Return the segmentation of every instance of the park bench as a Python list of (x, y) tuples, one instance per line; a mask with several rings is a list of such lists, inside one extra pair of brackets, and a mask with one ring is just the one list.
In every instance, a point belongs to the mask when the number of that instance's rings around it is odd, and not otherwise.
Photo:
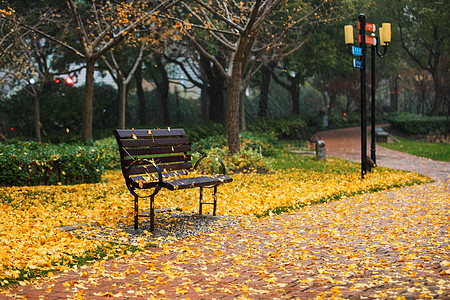
[[(118, 129), (113, 131), (118, 144), (122, 171), (127, 188), (134, 197), (134, 229), (138, 230), (138, 218), (147, 215), (139, 215), (138, 199), (150, 197), (150, 231), (154, 231), (154, 202), (156, 194), (163, 188), (170, 190), (177, 190), (193, 188), (200, 188), (199, 214), (202, 215), (202, 205), (207, 204), (213, 204), (213, 215), (216, 215), (217, 201), (217, 187), (222, 184), (231, 182), (232, 178), (226, 175), (226, 170), (223, 162), (216, 158), (220, 164), (221, 174), (202, 175), (197, 172), (197, 167), (207, 154), (203, 154), (193, 167), (191, 160), (191, 149), (189, 140), (184, 129), (146, 129), (132, 130)], [(203, 188), (213, 188), (213, 202), (203, 202)], [(143, 196), (139, 190), (149, 190), (150, 195)]]
[(387, 132), (386, 132), (381, 128), (375, 128), (375, 139), (377, 143), (387, 143), (389, 135)]

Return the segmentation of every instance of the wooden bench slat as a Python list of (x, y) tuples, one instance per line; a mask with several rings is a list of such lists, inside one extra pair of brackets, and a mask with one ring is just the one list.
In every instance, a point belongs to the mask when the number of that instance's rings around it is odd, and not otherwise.
[(231, 177), (224, 175), (217, 175), (212, 177), (206, 176), (193, 177), (189, 178), (176, 179), (172, 180), (164, 181), (163, 186), (170, 190), (184, 189), (196, 187), (205, 187), (218, 185), (223, 183), (227, 183), (232, 181)]
[[(140, 181), (144, 184), (143, 188), (153, 187), (157, 186), (158, 180), (158, 176), (155, 172), (150, 174), (146, 174), (144, 175), (140, 174), (134, 175), (131, 178), (133, 186), (134, 185), (139, 188), (140, 188)], [(189, 173), (193, 172), (195, 170), (176, 170), (178, 171), (168, 172), (162, 173), (164, 179), (177, 177), (189, 175)]]
[[(167, 172), (186, 169), (190, 169), (192, 168), (192, 164), (191, 162), (188, 162), (184, 163), (180, 163), (170, 164), (158, 165), (160, 168), (162, 172)], [(157, 173), (156, 168), (151, 165), (143, 166), (138, 166), (134, 167), (130, 170), (130, 174), (133, 175), (152, 173)]]
[[(144, 129), (136, 129), (132, 130), (122, 129), (117, 129), (113, 132), (121, 139), (133, 139), (134, 137), (139, 138), (147, 138), (153, 136), (154, 138), (157, 137), (183, 136), (187, 135), (184, 129), (180, 128), (176, 128), (178, 129), (169, 129), (171, 130), (165, 129), (150, 129), (152, 130)], [(150, 132), (151, 134), (148, 133)]]
[(185, 153), (190, 152), (190, 145), (178, 145), (174, 146), (164, 146), (160, 147), (140, 148), (127, 148), (126, 150), (130, 155), (135, 156), (151, 155), (162, 154), (170, 154)]
[[(138, 158), (145, 160), (153, 161), (156, 164), (176, 163), (177, 162), (190, 162), (191, 160), (191, 155), (187, 154), (188, 155), (177, 155), (171, 156), (153, 157), (149, 157), (141, 156)], [(134, 161), (130, 158), (131, 159), (124, 158), (122, 161), (122, 165), (126, 167), (127, 167)]]
[(131, 147), (145, 147), (162, 146), (166, 146), (171, 145), (169, 146), (178, 145), (186, 145), (190, 144), (188, 139), (183, 137), (184, 138), (170, 138), (150, 139), (152, 138), (146, 139), (137, 139), (121, 140), (121, 146), (126, 148)]
[[(163, 187), (172, 190), (184, 189), (200, 187), (209, 187), (222, 184), (223, 183), (228, 183), (232, 181), (232, 178), (226, 175), (217, 175), (212, 177), (208, 176), (202, 176), (186, 178), (167, 180), (163, 181)], [(134, 185), (138, 186), (142, 188), (149, 188), (157, 186), (157, 181), (147, 181), (144, 179), (145, 177), (140, 176), (138, 177), (133, 177)]]

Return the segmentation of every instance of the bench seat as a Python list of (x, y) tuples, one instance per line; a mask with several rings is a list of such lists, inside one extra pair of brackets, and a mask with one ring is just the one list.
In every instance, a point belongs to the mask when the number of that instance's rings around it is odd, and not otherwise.
[[(162, 183), (161, 187), (171, 190), (178, 190), (190, 188), (201, 187), (208, 187), (220, 185), (220, 184), (232, 182), (232, 178), (226, 175), (216, 175), (214, 176), (202, 176), (183, 178), (179, 179), (165, 180)], [(159, 186), (157, 181), (148, 181), (142, 176), (138, 176), (131, 178), (132, 184), (136, 188), (146, 189), (155, 187)]]

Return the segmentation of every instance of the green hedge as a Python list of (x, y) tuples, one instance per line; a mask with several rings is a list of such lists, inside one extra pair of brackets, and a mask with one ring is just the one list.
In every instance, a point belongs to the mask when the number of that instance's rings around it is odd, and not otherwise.
[(105, 169), (110, 169), (108, 170), (117, 169), (121, 169), (119, 150), (117, 142), (114, 136), (109, 136), (111, 137), (101, 139), (94, 142), (94, 146), (100, 151), (103, 159)]
[(213, 122), (203, 122), (205, 123), (201, 123), (190, 125), (185, 125), (175, 126), (177, 127), (184, 128), (191, 142), (195, 142), (210, 136), (214, 136), (224, 134), (224, 128), (222, 124)]
[[(277, 139), (273, 135), (262, 133), (255, 133), (246, 131), (248, 132), (240, 132), (240, 145), (242, 150), (251, 149), (259, 152), (265, 156), (269, 156), (273, 155), (275, 147), (277, 143)], [(228, 142), (224, 135), (219, 135), (215, 136), (211, 136), (200, 140), (200, 141), (192, 143), (192, 149), (195, 151), (202, 151), (209, 150), (213, 148), (223, 148), (228, 146)]]
[(259, 119), (254, 119), (247, 122), (247, 130), (256, 133), (267, 133), (272, 135), (281, 140), (307, 140), (310, 134), (306, 123), (303, 119), (297, 118), (257, 118)]
[(0, 185), (5, 186), (41, 185), (87, 183), (99, 182), (104, 169), (104, 162), (101, 151), (95, 147), (63, 144), (57, 145), (41, 144), (34, 142), (19, 142), (14, 144), (0, 144)]
[[(214, 156), (220, 158), (225, 165), (227, 170), (231, 172), (242, 171), (259, 171), (270, 172), (272, 169), (273, 158), (267, 157), (275, 154), (275, 144), (278, 142), (274, 136), (268, 134), (248, 132), (249, 131), (240, 133), (240, 141), (241, 151), (231, 156), (227, 146), (228, 144), (227, 139), (222, 135), (208, 137), (192, 144), (193, 153), (193, 160), (195, 161), (200, 158), (200, 152), (204, 152), (209, 156)], [(206, 171), (215, 173), (219, 172), (219, 164), (213, 160), (205, 160), (201, 167), (203, 171)]]
[(423, 116), (407, 114), (401, 114), (403, 115), (392, 116), (389, 120), (391, 127), (395, 129), (400, 130), (407, 134), (414, 135), (443, 134), (449, 133), (449, 121), (447, 117), (443, 116)]

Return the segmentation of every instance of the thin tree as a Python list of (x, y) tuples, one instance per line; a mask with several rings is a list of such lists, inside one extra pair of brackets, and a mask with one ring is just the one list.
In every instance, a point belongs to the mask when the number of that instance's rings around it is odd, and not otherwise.
[[(51, 40), (57, 44), (73, 52), (79, 57), (83, 59), (86, 67), (83, 108), (81, 141), (84, 142), (92, 138), (93, 95), (95, 67), (97, 60), (124, 40), (127, 36), (133, 33), (138, 26), (151, 26), (152, 21), (156, 19), (156, 13), (161, 11), (173, 4), (176, 0), (155, 1), (153, 8), (147, 8), (144, 12), (138, 9), (131, 3), (107, 3), (103, 6), (98, 6), (97, 2), (88, 3), (72, 0), (66, 0), (73, 25), (69, 24), (65, 29), (68, 31), (75, 31), (77, 38), (77, 46), (72, 46), (52, 34), (29, 25), (15, 20), (3, 14), (0, 17), (33, 31)], [(55, 16), (61, 17), (61, 9)], [(96, 23), (105, 25), (96, 27)], [(137, 7), (142, 7), (140, 2)], [(78, 9), (81, 8), (82, 12)]]
[[(187, 31), (186, 35), (199, 52), (213, 63), (222, 74), (226, 81), (227, 87), (227, 100), (225, 118), (225, 127), (230, 153), (240, 152), (239, 135), (239, 104), (243, 79), (248, 71), (249, 63), (257, 58), (270, 57), (282, 53), (287, 54), (290, 50), (282, 43), (290, 30), (294, 29), (302, 21), (319, 9), (323, 4), (313, 8), (303, 2), (297, 4), (297, 8), (293, 11), (288, 9), (288, 6), (280, 7), (281, 0), (259, 0), (243, 2), (227, 1), (208, 1), (195, 0), (191, 1), (182, 1), (181, 6), (192, 18), (192, 30)], [(218, 47), (227, 51), (228, 60), (223, 65), (213, 53), (220, 50), (208, 48), (212, 41), (218, 43)], [(285, 19), (275, 23), (269, 18), (279, 9), (283, 9)], [(202, 39), (203, 33), (198, 33), (197, 28), (206, 29), (210, 32), (206, 43)], [(180, 17), (178, 23), (183, 24)]]

